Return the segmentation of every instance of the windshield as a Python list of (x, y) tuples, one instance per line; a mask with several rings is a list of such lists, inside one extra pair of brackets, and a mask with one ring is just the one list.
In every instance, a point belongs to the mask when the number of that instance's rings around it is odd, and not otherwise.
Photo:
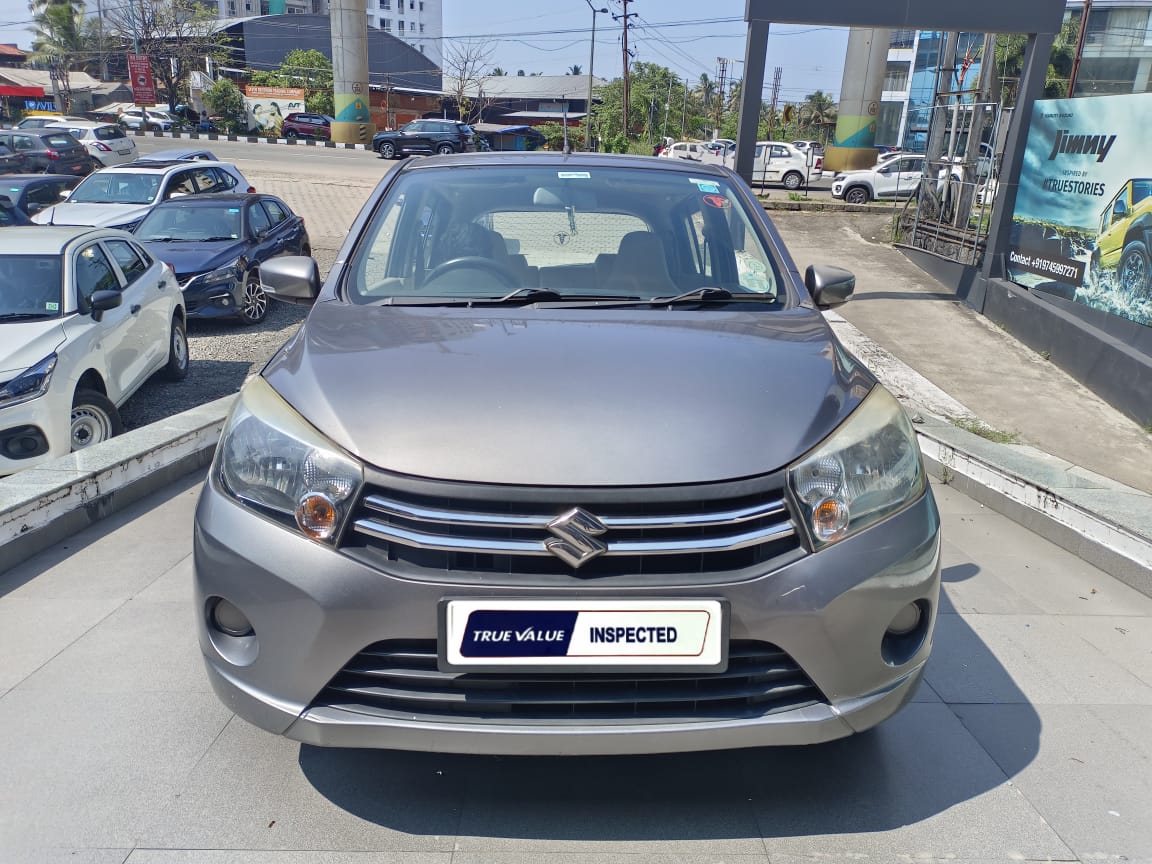
[(194, 241), (200, 242), (239, 239), (241, 235), (241, 214), (239, 206), (162, 206), (152, 211), (142, 222), (134, 233), (142, 240), (155, 242)]
[(160, 189), (161, 176), (154, 173), (98, 172), (92, 174), (77, 186), (68, 199), (70, 203), (93, 203), (148, 204), (155, 200)]
[(725, 178), (662, 170), (626, 168), (567, 169), (563, 166), (488, 166), (418, 169), (401, 175), (378, 207), (352, 257), (343, 282), (348, 299), (364, 304), (389, 298), (454, 297), (497, 298), (514, 291), (546, 290), (564, 299), (588, 298), (652, 300), (707, 288), (760, 295), (754, 299), (788, 301), (780, 271), (738, 195)]
[(60, 255), (6, 255), (0, 256), (0, 323), (13, 321), (60, 317), (62, 310), (62, 259)]

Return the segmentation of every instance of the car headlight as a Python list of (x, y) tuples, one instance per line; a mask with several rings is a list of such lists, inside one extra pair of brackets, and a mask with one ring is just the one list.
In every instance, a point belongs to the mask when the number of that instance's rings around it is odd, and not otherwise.
[(47, 391), (58, 359), (56, 354), (51, 354), (0, 388), (0, 407), (8, 407), (24, 403), (43, 396)]
[(816, 549), (845, 538), (897, 511), (924, 493), (925, 481), (920, 451), (910, 422), (902, 406), (885, 388), (877, 384), (849, 418), (821, 445), (788, 469), (789, 484), (803, 514), (806, 529)]
[(226, 266), (216, 269), (200, 276), (198, 280), (202, 286), (208, 286), (237, 281), (238, 275), (236, 261)]
[(226, 492), (245, 504), (293, 524), (303, 534), (313, 540), (333, 542), (347, 518), (351, 504), (363, 481), (362, 466), (308, 424), (262, 377), (255, 377), (244, 386), (223, 431), (216, 459), (218, 475)]

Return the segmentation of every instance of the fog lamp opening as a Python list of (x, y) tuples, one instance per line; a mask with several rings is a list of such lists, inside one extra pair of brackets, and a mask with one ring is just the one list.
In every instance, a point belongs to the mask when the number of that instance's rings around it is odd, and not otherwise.
[(254, 632), (250, 622), (240, 609), (229, 601), (219, 597), (210, 609), (210, 618), (214, 627), (224, 634), (238, 638), (249, 636)]
[(924, 645), (929, 633), (931, 618), (931, 608), (928, 601), (921, 599), (900, 608), (891, 621), (881, 640), (881, 655), (885, 663), (894, 667), (902, 666), (912, 661)]
[(919, 624), (922, 614), (919, 603), (910, 603), (898, 612), (888, 627), (887, 633), (896, 636), (904, 636), (914, 631)]

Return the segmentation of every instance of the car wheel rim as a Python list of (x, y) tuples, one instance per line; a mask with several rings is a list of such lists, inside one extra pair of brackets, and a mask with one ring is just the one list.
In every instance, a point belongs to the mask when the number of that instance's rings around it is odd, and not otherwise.
[(381, 145), (380, 151), (381, 155), (386, 158), (390, 158), (393, 156), (394, 152), (392, 145), (388, 144)]
[(247, 279), (245, 285), (243, 314), (249, 321), (259, 321), (264, 317), (267, 307), (267, 297), (259, 281), (258, 276), (253, 275)]
[(452, 153), (453, 149), (449, 146), (443, 144), (437, 151), (442, 155), (446, 155)]
[(183, 369), (187, 366), (188, 360), (188, 353), (186, 337), (183, 329), (179, 327), (174, 327), (172, 336), (171, 353), (179, 369)]
[(860, 192), (855, 190), (849, 193), (848, 198), (849, 203), (858, 204), (864, 203), (864, 195)]
[(1125, 294), (1134, 298), (1143, 288), (1147, 275), (1147, 267), (1143, 256), (1139, 254), (1132, 254), (1125, 260), (1122, 271), (1121, 284)]
[(84, 449), (110, 438), (112, 427), (111, 419), (106, 412), (92, 405), (84, 405), (73, 408), (71, 415), (71, 443), (73, 451)]
[(799, 188), (800, 184), (800, 180), (794, 175), (789, 175), (785, 181), (786, 188), (790, 190), (795, 190)]

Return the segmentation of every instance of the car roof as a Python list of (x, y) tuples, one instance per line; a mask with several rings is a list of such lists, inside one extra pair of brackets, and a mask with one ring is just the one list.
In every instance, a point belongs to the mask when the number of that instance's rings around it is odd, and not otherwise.
[(87, 235), (95, 237), (110, 235), (118, 235), (123, 232), (113, 232), (108, 230), (83, 226), (55, 226), (34, 225), (30, 226), (16, 226), (0, 231), (0, 255), (31, 254), (59, 254), (72, 242)]
[(242, 203), (256, 199), (271, 198), (276, 197), (263, 193), (229, 192), (231, 193), (216, 193), (205, 195), (191, 195), (162, 202), (154, 209), (181, 207), (194, 207), (215, 206)]
[(85, 178), (74, 175), (52, 174), (8, 174), (0, 176), (0, 193), (4, 186), (13, 185), (22, 187), (36, 184), (66, 181), (75, 181), (73, 185)]
[(91, 129), (102, 127), (111, 127), (118, 128), (116, 123), (98, 121), (82, 120), (54, 119), (52, 123), (47, 128), (54, 127), (65, 128), (69, 127)]
[(99, 173), (138, 173), (142, 171), (161, 173), (166, 173), (173, 170), (194, 167), (201, 168), (207, 166), (214, 166), (231, 168), (236, 169), (233, 164), (219, 161), (201, 160), (137, 160), (132, 162), (102, 169)]
[(208, 150), (201, 148), (175, 148), (155, 152), (150, 154), (142, 154), (137, 157), (136, 162), (168, 162), (173, 163), (191, 161), (221, 161), (214, 158), (210, 160), (193, 160), (188, 158), (188, 154), (198, 154), (202, 153), (213, 155)]
[(497, 151), (445, 155), (430, 159), (405, 160), (398, 169), (402, 171), (440, 170), (460, 165), (499, 165), (518, 164), (527, 167), (555, 167), (563, 169), (596, 168), (624, 168), (644, 170), (671, 171), (686, 174), (707, 174), (720, 177), (730, 176), (721, 166), (692, 161), (653, 157), (590, 153), (575, 153), (568, 155), (558, 152), (529, 151), (525, 152)]

